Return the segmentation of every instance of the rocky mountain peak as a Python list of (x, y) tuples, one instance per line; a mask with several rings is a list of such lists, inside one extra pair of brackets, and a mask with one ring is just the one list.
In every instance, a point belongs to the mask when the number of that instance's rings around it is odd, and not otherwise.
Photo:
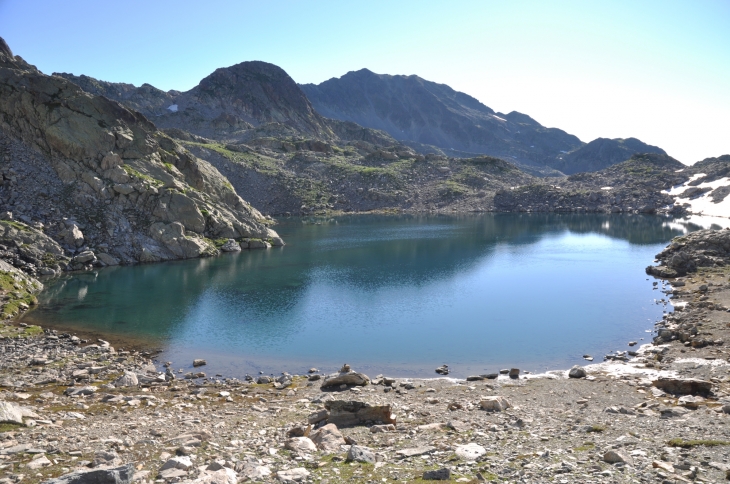
[(182, 96), (181, 104), (199, 104), (198, 108), (219, 115), (224, 113), (238, 116), (254, 125), (276, 122), (291, 126), (303, 132), (325, 136), (331, 135), (322, 118), (315, 111), (304, 93), (289, 75), (281, 68), (272, 64), (260, 61), (247, 61), (225, 68), (219, 68), (200, 82), (198, 86)]
[(14, 57), (10, 48), (6, 42), (1, 36), (0, 38), (0, 53), (1, 53), (11, 58)]

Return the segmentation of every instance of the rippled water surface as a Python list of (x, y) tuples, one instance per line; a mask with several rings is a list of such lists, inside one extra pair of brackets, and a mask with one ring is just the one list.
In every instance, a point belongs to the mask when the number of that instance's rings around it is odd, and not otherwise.
[(207, 358), (206, 372), (240, 376), (248, 372), (301, 372), (313, 366), (332, 371), (346, 362), (371, 374), (435, 376), (433, 369), (446, 362), (458, 377), (513, 366), (532, 371), (570, 367), (586, 352), (600, 358), (608, 351), (627, 348), (628, 340), (650, 339), (648, 332), (666, 307), (655, 301), (663, 297), (643, 272), (671, 238), (681, 233), (675, 223), (649, 216), (543, 215), (490, 214), (469, 216), (354, 216), (325, 219), (283, 219), (276, 229), (287, 240), (287, 247), (222, 255), (214, 258), (106, 269), (53, 281), (41, 296), (41, 305), (24, 320), (63, 329), (94, 331), (107, 336), (131, 337), (164, 348), (160, 360), (172, 360), (174, 368), (191, 368), (192, 358)]

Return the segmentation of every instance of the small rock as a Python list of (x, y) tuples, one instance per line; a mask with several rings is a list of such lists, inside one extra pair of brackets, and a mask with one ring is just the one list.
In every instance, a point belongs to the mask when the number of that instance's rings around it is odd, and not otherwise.
[(492, 411), (502, 411), (512, 406), (510, 403), (504, 396), (488, 396), (483, 398), (480, 402), (480, 406), (483, 410)]
[(194, 359), (193, 364), (194, 367), (197, 367), (207, 365), (207, 364), (206, 360), (202, 359)]
[(451, 477), (451, 473), (450, 469), (446, 468), (440, 468), (442, 469), (435, 470), (425, 471), (423, 475), (423, 480), (449, 480)]
[(618, 463), (622, 463), (633, 464), (632, 459), (628, 456), (620, 452), (613, 450), (609, 450), (604, 454), (603, 458), (604, 462), (611, 463), (611, 464)]
[(584, 378), (588, 375), (587, 374), (586, 370), (578, 365), (574, 365), (570, 370), (568, 374), (569, 378)]

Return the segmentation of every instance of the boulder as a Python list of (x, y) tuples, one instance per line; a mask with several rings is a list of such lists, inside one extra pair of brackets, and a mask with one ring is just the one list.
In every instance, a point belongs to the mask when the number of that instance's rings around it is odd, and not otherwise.
[(310, 438), (302, 436), (303, 437), (293, 437), (288, 440), (285, 445), (285, 448), (293, 451), (299, 453), (312, 453), (317, 451), (317, 447), (313, 441)]
[(392, 414), (390, 405), (375, 406), (364, 402), (334, 400), (325, 402), (325, 409), (330, 413), (327, 418), (327, 422), (342, 427), (371, 424), (396, 424), (396, 416)]
[(52, 462), (43, 454), (39, 454), (24, 466), (27, 468), (33, 470), (37, 470), (47, 466), (52, 465)]
[(0, 423), (10, 423), (23, 425), (22, 413), (20, 407), (10, 402), (0, 401)]
[(136, 387), (139, 383), (136, 374), (129, 372), (126, 372), (113, 383), (115, 387)]
[(73, 263), (81, 263), (79, 264), (93, 263), (96, 259), (95, 255), (91, 250), (83, 251), (74, 257), (72, 260)]
[(99, 253), (96, 255), (97, 259), (103, 263), (108, 266), (114, 266), (119, 265), (119, 260), (116, 258), (106, 253)]
[(160, 469), (160, 472), (169, 469), (177, 469), (181, 470), (186, 471), (190, 470), (193, 466), (192, 462), (190, 457), (186, 456), (178, 456), (167, 460)]
[(370, 383), (370, 379), (367, 375), (350, 370), (348, 371), (343, 371), (329, 375), (325, 378), (321, 386), (321, 389), (334, 388), (340, 387), (341, 385), (354, 386), (364, 386)]
[(236, 239), (228, 239), (226, 243), (219, 249), (224, 252), (234, 252), (241, 251), (241, 247), (239, 243), (234, 240)]
[(267, 249), (271, 248), (271, 244), (269, 242), (255, 239), (248, 241), (248, 248), (251, 249)]
[(586, 370), (582, 367), (578, 365), (575, 365), (570, 369), (568, 374), (569, 378), (574, 378), (578, 379), (580, 378), (584, 378), (588, 375), (587, 374)]
[(203, 366), (207, 365), (207, 361), (203, 359), (194, 359), (193, 362), (193, 366), (196, 367)]
[(236, 469), (244, 480), (247, 479), (253, 481), (257, 481), (264, 480), (271, 475), (271, 471), (268, 466), (259, 464), (258, 462), (248, 462), (244, 463), (239, 469), (239, 464), (236, 465)]
[(310, 434), (311, 441), (317, 446), (317, 448), (325, 452), (340, 452), (340, 446), (346, 444), (345, 440), (335, 424), (330, 423), (315, 431)]
[(46, 480), (42, 484), (130, 484), (134, 475), (134, 463), (129, 463), (119, 467), (104, 469), (98, 469), (87, 471), (78, 471), (63, 475), (57, 478)]
[(520, 369), (516, 368), (511, 368), (508, 373), (508, 375), (509, 377), (514, 379), (518, 378), (520, 373)]
[(474, 461), (486, 454), (486, 449), (480, 445), (473, 443), (469, 443), (465, 445), (457, 445), (455, 452), (457, 456), (463, 460), (468, 461)]
[(480, 406), (483, 410), (492, 411), (502, 411), (506, 409), (512, 407), (510, 403), (505, 397), (501, 396), (488, 396), (483, 398), (480, 402)]
[(691, 378), (684, 379), (680, 378), (662, 377), (652, 382), (653, 386), (671, 394), (692, 395), (706, 395), (710, 393), (712, 385), (711, 382), (703, 380)]
[(609, 450), (604, 454), (603, 458), (604, 462), (613, 464), (618, 463), (624, 463), (632, 465), (634, 461), (628, 455), (618, 451), (613, 450)]
[(352, 461), (357, 462), (374, 464), (376, 461), (376, 456), (374, 452), (369, 448), (364, 446), (352, 445), (348, 451), (346, 459), (348, 461)]
[(281, 470), (277, 472), (277, 478), (281, 481), (285, 483), (292, 482), (300, 482), (306, 480), (310, 473), (304, 468), (292, 468), (294, 469)]
[(308, 423), (313, 425), (326, 420), (329, 418), (329, 412), (325, 409), (321, 409), (323, 410), (316, 411), (312, 413), (308, 416)]
[(238, 479), (236, 472), (232, 469), (224, 467), (214, 471), (203, 470), (200, 474), (192, 483), (197, 484), (236, 484)]
[(450, 480), (451, 476), (451, 472), (449, 468), (441, 468), (441, 469), (426, 471), (423, 474), (423, 480)]

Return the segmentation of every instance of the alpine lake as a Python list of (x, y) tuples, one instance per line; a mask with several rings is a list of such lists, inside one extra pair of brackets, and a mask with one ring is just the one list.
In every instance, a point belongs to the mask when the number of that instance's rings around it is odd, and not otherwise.
[(110, 340), (116, 346), (159, 348), (158, 362), (171, 361), (173, 370), (191, 371), (193, 358), (205, 358), (209, 364), (201, 369), (208, 374), (241, 377), (247, 374), (305, 373), (311, 366), (332, 373), (345, 363), (369, 375), (435, 377), (434, 368), (447, 363), (456, 377), (495, 372), (501, 368), (515, 367), (535, 373), (586, 363), (582, 356), (589, 353), (599, 363), (608, 352), (630, 349), (627, 342), (650, 343), (654, 324), (672, 305), (644, 270), (673, 237), (700, 227), (658, 216), (567, 214), (483, 214), (475, 215), (360, 215), (319, 218), (284, 218), (274, 227), (288, 244), (284, 247), (228, 253), (210, 258), (101, 269), (47, 280), (37, 308), (23, 317), (23, 322)]

